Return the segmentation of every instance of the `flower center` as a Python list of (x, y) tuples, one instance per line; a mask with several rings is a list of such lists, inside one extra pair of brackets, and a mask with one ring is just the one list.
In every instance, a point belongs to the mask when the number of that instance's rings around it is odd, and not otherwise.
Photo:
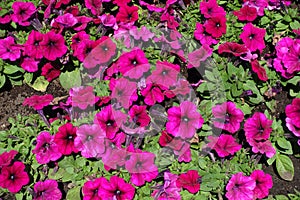
[(119, 190), (117, 190), (113, 193), (117, 196), (120, 196), (121, 195), (121, 191)]
[(87, 141), (89, 141), (93, 139), (93, 136), (89, 135), (87, 137)]
[(249, 38), (250, 40), (254, 39), (255, 35), (256, 34), (250, 34)]
[(69, 140), (73, 140), (73, 136), (72, 135), (68, 135), (67, 139)]
[(137, 65), (137, 61), (135, 59), (134, 61), (133, 59), (132, 64), (136, 66)]
[(139, 168), (143, 165), (142, 164), (139, 160), (136, 164), (136, 168)]
[(106, 123), (107, 126), (112, 126), (114, 122), (113, 120), (108, 120)]
[(162, 75), (166, 76), (164, 75), (167, 75), (167, 71), (164, 71), (163, 70)]
[(228, 124), (230, 121), (230, 115), (231, 114), (227, 113), (225, 115), (225, 122), (223, 123)]
[(15, 179), (15, 175), (13, 174), (11, 174), (10, 177), (11, 180), (14, 180)]
[(189, 118), (185, 116), (181, 119), (185, 122), (188, 122), (189, 120)]
[(51, 46), (55, 46), (55, 42), (53, 41), (49, 41), (48, 45)]
[(102, 48), (104, 51), (108, 51), (108, 47), (107, 46), (103, 46)]
[(216, 27), (220, 27), (220, 23), (216, 23)]
[(36, 40), (34, 43), (34, 46), (38, 46), (39, 44), (38, 40), (37, 42)]

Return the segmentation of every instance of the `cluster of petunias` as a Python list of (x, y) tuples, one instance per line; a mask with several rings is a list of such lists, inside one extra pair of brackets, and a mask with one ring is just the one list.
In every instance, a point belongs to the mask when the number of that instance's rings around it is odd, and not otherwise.
[(15, 193), (19, 192), (23, 186), (28, 184), (29, 182), (29, 178), (28, 174), (23, 170), (25, 170), (25, 166), (23, 162), (19, 161), (15, 161), (14, 159), (18, 152), (14, 150), (11, 150), (11, 151), (0, 154), (0, 187), (4, 188), (9, 190), (10, 192)]
[(292, 102), (292, 104), (287, 105), (285, 110), (286, 112), (286, 125), (291, 132), (297, 137), (299, 138), (298, 143), (300, 147), (300, 98), (295, 98)]
[(226, 187), (227, 191), (225, 195), (228, 199), (233, 200), (242, 200), (240, 199), (246, 200), (261, 199), (267, 197), (269, 193), (269, 189), (271, 189), (273, 185), (272, 177), (268, 174), (264, 173), (262, 170), (254, 170), (251, 174), (250, 176), (246, 176), (241, 172), (234, 174), (229, 181)]

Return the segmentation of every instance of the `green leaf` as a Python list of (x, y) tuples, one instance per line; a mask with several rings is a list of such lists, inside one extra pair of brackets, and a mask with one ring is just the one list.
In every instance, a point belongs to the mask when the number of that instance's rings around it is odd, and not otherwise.
[(290, 23), (290, 27), (293, 29), (299, 29), (300, 28), (300, 24), (299, 21), (295, 21), (297, 20), (294, 21)]
[(1, 88), (5, 85), (6, 79), (5, 75), (0, 75), (0, 88)]
[(33, 78), (33, 73), (27, 73), (27, 71), (24, 75), (24, 82), (28, 84), (30, 84)]
[(206, 70), (205, 72), (205, 76), (208, 80), (213, 81), (215, 81), (216, 80), (214, 74), (210, 71)]
[(68, 191), (67, 194), (66, 199), (69, 200), (81, 200), (80, 193), (81, 187), (77, 186), (73, 188)]
[(289, 200), (289, 198), (287, 196), (283, 195), (276, 195), (275, 198), (277, 200)]
[(24, 70), (21, 68), (15, 65), (5, 65), (3, 73), (8, 74), (13, 74), (17, 72), (21, 72), (24, 73)]
[(32, 88), (38, 91), (45, 92), (49, 84), (49, 83), (45, 78), (44, 76), (41, 76), (39, 77), (35, 80), (33, 84), (29, 84)]
[(277, 143), (279, 146), (280, 147), (284, 149), (292, 149), (292, 147), (291, 143), (284, 138), (283, 139), (282, 137), (278, 139), (277, 142)]
[(285, 180), (290, 181), (292, 181), (294, 176), (294, 168), (293, 163), (289, 157), (288, 156), (279, 154), (276, 159), (276, 168), (280, 177)]
[(17, 200), (22, 200), (24, 195), (22, 194), (24, 193), (18, 193), (15, 195), (16, 199)]
[(77, 87), (81, 86), (82, 81), (81, 80), (81, 75), (79, 69), (75, 69), (74, 71), (68, 72), (69, 71), (60, 74), (59, 79), (62, 86), (62, 87), (68, 91), (73, 87)]

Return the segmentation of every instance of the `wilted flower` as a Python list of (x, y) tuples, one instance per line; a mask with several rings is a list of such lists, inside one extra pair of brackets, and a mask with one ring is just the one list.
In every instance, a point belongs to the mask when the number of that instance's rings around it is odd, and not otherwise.
[(251, 63), (252, 70), (256, 73), (259, 79), (263, 81), (267, 81), (268, 79), (268, 78), (265, 68), (261, 66), (257, 60), (252, 60)]
[(51, 94), (47, 94), (42, 96), (34, 95), (25, 99), (23, 103), (24, 106), (27, 105), (34, 108), (36, 110), (40, 110), (44, 108), (46, 106), (48, 106), (53, 99), (53, 96)]
[(248, 50), (245, 45), (240, 44), (233, 42), (226, 42), (222, 44), (218, 47), (218, 53), (220, 54), (225, 53), (229, 53), (234, 55), (235, 56), (241, 56), (243, 54), (247, 53), (247, 49)]

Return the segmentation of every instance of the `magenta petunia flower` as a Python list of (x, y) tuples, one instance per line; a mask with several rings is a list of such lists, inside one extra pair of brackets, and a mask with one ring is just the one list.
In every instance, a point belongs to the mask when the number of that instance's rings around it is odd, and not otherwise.
[(66, 13), (66, 14), (58, 16), (55, 20), (58, 24), (62, 25), (62, 26), (67, 28), (72, 27), (76, 24), (78, 23), (78, 21), (76, 17), (74, 17), (74, 15), (70, 13)]
[(11, 17), (13, 22), (15, 22), (23, 26), (29, 26), (30, 24), (30, 22), (26, 21), (36, 12), (36, 8), (35, 5), (31, 2), (14, 2), (12, 5), (13, 13)]
[(218, 53), (220, 54), (225, 53), (229, 53), (234, 55), (235, 56), (241, 56), (243, 54), (247, 53), (248, 50), (245, 45), (240, 44), (233, 42), (226, 42), (222, 44), (218, 47)]
[(203, 45), (198, 49), (188, 54), (189, 63), (188, 68), (196, 67), (200, 67), (201, 63), (202, 62), (203, 62), (209, 57), (212, 55), (212, 48), (211, 48), (207, 45)]
[(200, 4), (200, 10), (201, 14), (203, 14), (205, 18), (212, 18), (218, 15), (226, 16), (226, 13), (222, 7), (218, 5), (216, 0), (209, 0), (207, 1), (202, 1)]
[(77, 129), (71, 123), (67, 123), (59, 127), (58, 131), (54, 136), (54, 141), (58, 146), (59, 151), (64, 155), (69, 155), (73, 152), (77, 154), (78, 150), (74, 145), (74, 141), (76, 137), (76, 133)]
[(238, 11), (234, 11), (233, 14), (238, 17), (239, 20), (242, 21), (247, 21), (251, 22), (255, 20), (257, 16), (257, 10), (253, 7), (251, 7), (247, 5), (245, 6), (244, 6)]
[(217, 15), (212, 18), (208, 19), (204, 25), (206, 32), (210, 34), (215, 38), (219, 38), (220, 37), (224, 34), (226, 33), (226, 16), (222, 15)]
[(257, 60), (252, 60), (251, 63), (251, 67), (253, 71), (254, 72), (256, 73), (259, 79), (263, 81), (267, 81), (268, 79), (268, 78), (265, 68), (261, 66)]
[(179, 176), (176, 182), (177, 186), (179, 187), (183, 187), (183, 188), (188, 190), (189, 192), (193, 194), (197, 193), (200, 189), (200, 186), (201, 178), (198, 173), (198, 171), (194, 170), (188, 170), (187, 172), (180, 175)]
[(268, 0), (244, 0), (244, 2), (243, 6), (250, 5), (248, 6), (256, 8), (257, 12), (257, 13), (259, 16), (263, 16), (264, 14), (264, 10), (268, 5)]
[(300, 55), (300, 39), (295, 39), (297, 40), (294, 40), (293, 44), (289, 50), (289, 51), (284, 57), (282, 61), (284, 65), (287, 69), (287, 72), (290, 73), (295, 73), (300, 71), (300, 63), (299, 59)]
[(222, 158), (227, 156), (232, 155), (241, 149), (242, 145), (239, 145), (235, 140), (233, 136), (225, 134), (222, 134), (218, 137), (210, 136), (207, 138), (211, 141), (206, 145), (217, 152), (218, 156)]
[(243, 27), (243, 31), (240, 36), (240, 37), (245, 45), (246, 45), (251, 52), (258, 50), (261, 51), (265, 48), (265, 44), (264, 39), (266, 32), (266, 30), (262, 28), (259, 28), (255, 27), (252, 23), (248, 23)]
[(295, 98), (294, 100), (293, 98), (292, 104), (287, 105), (285, 109), (286, 115), (289, 119), (290, 118), (292, 125), (293, 123), (296, 127), (300, 128), (300, 98)]
[(149, 71), (150, 67), (150, 65), (147, 58), (146, 58), (145, 54), (141, 49), (137, 48), (129, 52), (123, 53), (120, 57), (118, 61), (119, 67), (119, 71), (125, 76), (127, 76), (132, 79), (138, 79), (142, 77), (145, 72)]
[(85, 16), (78, 16), (77, 18), (76, 16), (77, 22), (77, 24), (72, 28), (76, 31), (81, 31), (85, 30), (86, 26), (87, 28), (88, 23), (92, 21), (93, 19), (93, 18)]
[(48, 179), (50, 180), (40, 181), (36, 182), (34, 186), (34, 196), (33, 200), (46, 200), (44, 199), (51, 200), (58, 200), (62, 198), (62, 194), (58, 187), (58, 184), (56, 180), (54, 180)]
[(289, 118), (287, 118), (285, 119), (287, 128), (297, 137), (299, 138), (298, 143), (299, 147), (300, 145), (300, 128), (297, 127), (293, 124), (291, 119)]
[(32, 57), (25, 57), (23, 58), (22, 59), (21, 64), (20, 64), (22, 68), (26, 71), (30, 72), (34, 72), (38, 71), (38, 65), (40, 61), (35, 59)]
[(93, 89), (95, 89), (91, 86), (79, 86), (81, 87), (77, 87), (71, 88), (69, 92), (72, 103), (73, 106), (78, 107), (83, 110), (84, 110), (89, 106), (94, 106), (96, 102), (95, 95)]
[(116, 53), (116, 44), (107, 36), (103, 36), (98, 41), (98, 45), (92, 50), (91, 55), (96, 60), (98, 64), (104, 64), (111, 60)]
[(16, 44), (13, 37), (10, 36), (4, 39), (0, 39), (0, 58), (3, 59), (9, 59), (10, 61), (14, 61), (20, 58), (21, 54), (21, 46)]
[(92, 14), (96, 16), (99, 16), (101, 14), (102, 6), (102, 0), (84, 0), (86, 8), (90, 9)]
[(164, 172), (164, 184), (159, 186), (159, 189), (152, 191), (154, 192), (150, 195), (155, 199), (160, 200), (180, 200), (181, 198), (180, 193), (181, 189), (180, 186), (177, 186), (176, 181), (178, 179), (178, 175), (170, 173), (171, 172)]
[(160, 19), (162, 22), (166, 21), (167, 23), (167, 27), (172, 30), (176, 30), (176, 29), (179, 25), (179, 24), (173, 15), (171, 15), (167, 12), (166, 12), (164, 13), (163, 13)]
[(96, 114), (94, 119), (94, 123), (99, 125), (103, 131), (104, 131), (107, 138), (112, 139), (114, 138), (117, 132), (121, 126), (125, 121), (127, 117), (125, 114), (120, 111), (114, 110), (111, 105), (104, 107), (101, 111)]
[(116, 23), (116, 19), (113, 15), (104, 13), (104, 14), (98, 17), (101, 21), (104, 26), (109, 27), (114, 27), (112, 28), (116, 30), (118, 27)]
[(196, 132), (197, 129), (201, 128), (204, 121), (201, 115), (197, 112), (197, 108), (195, 104), (189, 101), (185, 101), (181, 103), (180, 102), (180, 106), (175, 106), (171, 108), (167, 111), (168, 115), (168, 121), (166, 125), (166, 129), (168, 133), (169, 133), (175, 137), (179, 137), (183, 139), (188, 139), (193, 137)]
[(150, 182), (157, 177), (158, 173), (158, 169), (156, 165), (154, 164), (155, 154), (148, 152), (138, 152), (140, 153), (135, 153), (131, 155), (129, 159), (126, 161), (125, 166), (126, 169), (131, 175), (130, 181), (137, 186), (141, 186), (145, 184), (145, 182)]
[(94, 68), (96, 64), (95, 61), (95, 59), (90, 54), (92, 51), (97, 45), (96, 41), (90, 40), (89, 39), (85, 39), (78, 44), (76, 50), (75, 48), (74, 53), (73, 55), (77, 57), (79, 61), (84, 62), (84, 67), (90, 69), (90, 68)]
[(212, 112), (214, 116), (213, 123), (215, 127), (225, 130), (231, 133), (233, 133), (237, 132), (240, 127), (240, 123), (242, 122), (244, 118), (244, 114), (243, 113), (240, 109), (236, 108), (236, 105), (232, 102), (228, 101), (230, 102), (225, 102), (220, 105), (217, 105), (212, 108)]
[(255, 181), (250, 177), (244, 176), (242, 172), (240, 172), (233, 175), (232, 176), (227, 185), (226, 188), (227, 191), (225, 195), (228, 199), (233, 200), (253, 200), (254, 194), (253, 196), (253, 191), (256, 185)]
[(269, 139), (270, 135), (272, 131), (272, 120), (268, 120), (264, 113), (256, 112), (252, 117), (247, 119), (244, 125), (244, 129), (246, 137), (247, 138), (251, 138), (257, 140), (265, 140)]
[(104, 179), (105, 181), (106, 179), (102, 177), (89, 181), (85, 182), (82, 188), (83, 196), (83, 200), (102, 200), (102, 198), (99, 194), (99, 190)]
[(136, 29), (138, 28), (134, 26), (134, 27), (129, 30), (130, 35), (132, 35), (133, 36), (135, 40), (141, 40), (145, 42), (146, 42), (153, 38), (155, 34), (150, 31), (144, 26), (141, 27), (140, 30)]
[[(112, 169), (114, 170), (124, 166), (128, 156), (127, 150), (120, 147), (121, 146), (120, 142), (119, 144), (115, 143), (112, 143), (112, 141), (106, 140), (105, 147), (106, 145), (106, 149), (105, 152), (102, 156), (102, 160), (104, 164), (106, 170), (109, 171)], [(119, 134), (117, 134), (117, 136), (113, 139), (118, 139)]]
[(46, 78), (48, 82), (50, 82), (56, 78), (59, 77), (59, 76), (61, 72), (59, 68), (54, 65), (54, 66), (50, 63), (46, 63), (42, 68), (42, 70), (41, 75), (45, 77)]
[(77, 136), (74, 141), (74, 145), (80, 152), (81, 150), (81, 155), (86, 158), (97, 158), (100, 156), (99, 155), (103, 154), (105, 150), (104, 139), (106, 137), (105, 134), (97, 124), (89, 125), (85, 124), (85, 125), (80, 126), (77, 131)]
[(85, 31), (81, 31), (77, 33), (72, 37), (72, 40), (71, 47), (74, 52), (77, 50), (78, 46), (82, 41), (86, 40), (90, 40), (90, 36), (88, 34), (87, 35)]
[(267, 154), (265, 155), (269, 158), (273, 157), (276, 153), (276, 151), (271, 142), (268, 140), (257, 141), (257, 140), (250, 138), (246, 138), (248, 143), (252, 146), (252, 151), (255, 153)]
[(193, 93), (193, 88), (192, 88), (190, 83), (186, 80), (185, 79), (181, 79), (179, 80), (178, 80), (176, 84), (174, 89), (170, 90), (173, 94), (177, 95), (181, 95), (184, 96), (190, 94), (192, 91)]
[(112, 176), (109, 181), (105, 179), (102, 179), (101, 187), (99, 189), (98, 193), (103, 199), (107, 199), (126, 200), (132, 200), (134, 197), (135, 193), (135, 189), (132, 185), (125, 182), (124, 179), (120, 178), (117, 176)]
[(143, 127), (147, 126), (150, 122), (151, 119), (147, 113), (147, 106), (142, 106), (134, 105), (130, 108), (129, 113), (128, 113), (131, 118), (132, 121), (136, 124), (142, 127)]
[(199, 40), (202, 45), (207, 45), (209, 46), (213, 44), (217, 44), (219, 42), (211, 36), (211, 35), (206, 32), (204, 27), (201, 23), (197, 22), (196, 25), (196, 30), (194, 32), (194, 37), (198, 40)]
[(61, 5), (65, 5), (69, 4), (71, 0), (54, 0), (56, 1), (50, 0), (42, 0), (42, 2), (46, 5), (51, 5), (51, 7), (53, 3), (54, 8), (58, 9), (59, 7), (60, 9)]
[(32, 31), (31, 31), (28, 37), (28, 39), (24, 45), (25, 49), (24, 49), (27, 56), (33, 57), (37, 59), (41, 59), (43, 56), (43, 46), (39, 44), (43, 41), (44, 37), (44, 34), (41, 33), (34, 30)]
[(45, 132), (41, 132), (37, 137), (37, 143), (35, 147), (32, 151), (33, 154), (36, 154), (36, 159), (39, 164), (45, 164), (50, 162), (51, 161), (55, 161), (59, 159), (62, 155), (59, 151), (58, 149), (58, 145), (55, 143), (54, 142), (54, 138), (49, 132), (43, 131)]
[(0, 187), (7, 189), (12, 193), (16, 193), (20, 191), (23, 186), (28, 184), (29, 182), (29, 178), (28, 174), (24, 171), (25, 167), (25, 166), (22, 162), (16, 161), (10, 166), (3, 167), (1, 170), (0, 177)]
[(269, 193), (269, 189), (271, 189), (273, 185), (272, 176), (268, 174), (261, 170), (255, 170), (251, 173), (250, 177), (256, 182), (256, 185), (253, 191), (255, 200), (257, 198), (261, 199), (267, 197)]
[(120, 7), (119, 11), (116, 16), (116, 20), (120, 22), (128, 23), (132, 23), (138, 20), (138, 7), (136, 6), (130, 6), (124, 5)]
[(141, 91), (142, 96), (146, 97), (145, 98), (144, 100), (145, 104), (150, 105), (150, 106), (155, 104), (157, 102), (161, 103), (164, 99), (164, 94), (163, 94), (161, 89), (158, 85), (149, 83), (151, 84), (149, 84), (146, 85), (146, 88), (143, 88)]
[(34, 95), (25, 99), (23, 103), (23, 106), (27, 105), (34, 108), (36, 110), (41, 110), (45, 107), (49, 105), (52, 100), (54, 99), (52, 95), (51, 94), (47, 94), (42, 96)]
[(44, 39), (40, 44), (42, 47), (43, 45), (43, 56), (47, 59), (53, 61), (63, 56), (67, 51), (68, 50), (66, 44), (65, 46), (65, 41), (63, 36), (61, 34), (57, 34), (52, 31), (50, 31), (44, 35)]
[(14, 158), (18, 153), (19, 152), (15, 150), (11, 150), (8, 152), (4, 152), (1, 154), (0, 155), (0, 171), (2, 167), (9, 166)]

